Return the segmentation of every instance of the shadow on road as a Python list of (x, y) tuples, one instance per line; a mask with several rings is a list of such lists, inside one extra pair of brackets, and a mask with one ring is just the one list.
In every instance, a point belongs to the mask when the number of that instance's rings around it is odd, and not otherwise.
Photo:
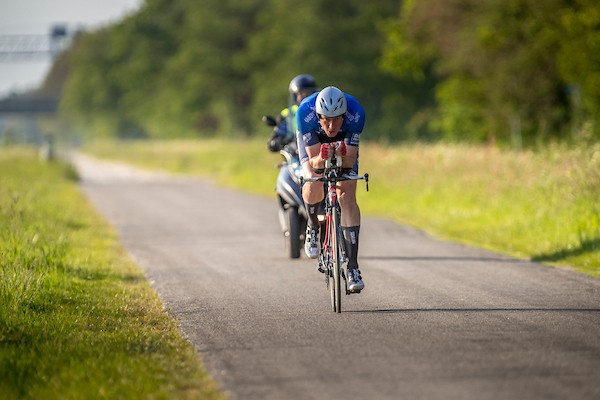
[(529, 262), (529, 260), (524, 259), (483, 257), (463, 257), (441, 256), (368, 256), (359, 257), (364, 260), (393, 260), (416, 261), (458, 261), (462, 262), (466, 261), (475, 262), (485, 262), (508, 263), (516, 263)]
[(416, 309), (387, 309), (365, 310), (348, 310), (343, 312), (352, 313), (390, 314), (397, 313), (467, 313), (471, 312), (478, 313), (505, 312), (523, 313), (530, 312), (569, 313), (600, 313), (600, 309), (580, 308), (582, 309), (574, 308), (430, 308), (418, 308)]
[(574, 248), (569, 248), (561, 249), (557, 251), (549, 253), (544, 253), (532, 256), (532, 261), (547, 262), (554, 262), (563, 260), (567, 258), (572, 257), (578, 256), (600, 250), (600, 236), (595, 238), (585, 239), (581, 241), (579, 246)]

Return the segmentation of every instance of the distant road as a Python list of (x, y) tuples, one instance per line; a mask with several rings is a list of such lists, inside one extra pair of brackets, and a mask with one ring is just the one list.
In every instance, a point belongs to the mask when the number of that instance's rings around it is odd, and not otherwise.
[[(81, 187), (98, 209), (118, 230), (123, 243), (152, 282), (170, 314), (179, 321), (183, 332), (201, 353), (208, 369), (233, 399), (583, 399), (600, 399), (600, 281), (585, 276), (435, 239), (416, 231), (381, 218), (363, 218), (359, 259), (366, 287), (362, 294), (343, 297), (343, 314), (332, 314), (324, 280), (311, 259), (288, 260), (277, 221), (275, 200), (261, 198), (214, 186), (207, 181), (139, 171), (126, 167), (79, 157), (74, 159), (83, 178)], [(368, 195), (378, 196), (375, 186)]]

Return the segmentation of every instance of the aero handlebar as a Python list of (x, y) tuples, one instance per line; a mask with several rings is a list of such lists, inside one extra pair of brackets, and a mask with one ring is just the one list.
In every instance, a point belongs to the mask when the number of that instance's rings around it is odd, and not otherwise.
[(326, 182), (335, 183), (348, 180), (364, 180), (366, 184), (366, 190), (369, 191), (369, 175), (370, 174), (366, 173), (362, 176), (354, 175), (343, 174), (339, 176), (334, 174), (330, 175), (325, 173), (322, 177), (308, 178), (301, 178), (301, 186), (306, 182)]

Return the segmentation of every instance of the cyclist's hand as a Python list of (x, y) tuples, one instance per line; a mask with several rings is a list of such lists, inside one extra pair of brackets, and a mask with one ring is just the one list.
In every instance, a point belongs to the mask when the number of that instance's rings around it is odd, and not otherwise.
[(347, 152), (347, 150), (346, 145), (344, 141), (342, 141), (338, 143), (336, 149), (336, 153), (337, 155), (346, 156)]
[(330, 146), (326, 143), (322, 143), (324, 144), (321, 144), (320, 153), (321, 158), (324, 160), (328, 159), (331, 157), (332, 153)]

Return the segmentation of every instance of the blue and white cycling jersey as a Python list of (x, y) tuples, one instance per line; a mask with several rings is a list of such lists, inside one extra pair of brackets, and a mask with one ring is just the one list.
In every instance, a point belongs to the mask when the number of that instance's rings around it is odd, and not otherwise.
[[(296, 113), (297, 131), (298, 149), (301, 163), (307, 162), (308, 158), (306, 148), (319, 143), (330, 143), (344, 140), (346, 145), (358, 147), (359, 143), (360, 135), (364, 127), (365, 119), (365, 111), (356, 98), (348, 94), (344, 94), (347, 101), (347, 109), (340, 130), (336, 136), (332, 138), (328, 137), (321, 127), (316, 112), (316, 102), (318, 92), (304, 99), (300, 105)], [(357, 172), (358, 168), (358, 160), (353, 169)]]

